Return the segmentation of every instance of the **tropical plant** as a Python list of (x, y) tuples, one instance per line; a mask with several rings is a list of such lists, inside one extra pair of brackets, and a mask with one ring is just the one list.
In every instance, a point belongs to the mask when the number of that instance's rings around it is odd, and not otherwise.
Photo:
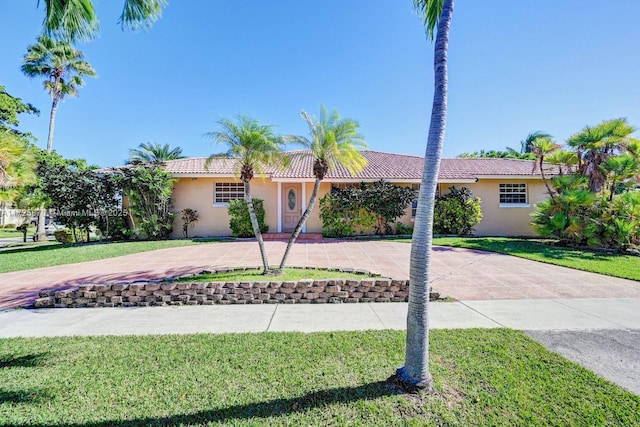
[(474, 197), (471, 190), (465, 187), (458, 189), (453, 186), (449, 188), (449, 192), (441, 196), (436, 196), (436, 201), (434, 211), (434, 233), (441, 234), (454, 234), (462, 236), (470, 235), (473, 231), (473, 227), (479, 223), (482, 218), (482, 214), (479, 197)]
[(427, 38), (432, 39), (436, 29), (434, 59), (434, 93), (428, 139), (426, 147), (424, 164), (411, 247), (410, 272), (410, 287), (407, 320), (407, 334), (404, 366), (397, 370), (397, 380), (408, 389), (418, 389), (433, 390), (433, 379), (429, 370), (429, 287), (431, 275), (431, 252), (433, 232), (433, 217), (438, 176), (446, 124), (448, 80), (447, 61), (449, 34), (455, 0), (414, 0), (414, 6), (424, 20)]
[(532, 153), (534, 146), (534, 142), (539, 139), (552, 139), (551, 135), (539, 130), (540, 131), (535, 131), (528, 134), (526, 138), (521, 142), (521, 153)]
[(603, 187), (607, 179), (606, 172), (602, 167), (609, 157), (622, 153), (630, 143), (635, 140), (630, 135), (636, 130), (623, 118), (607, 120), (593, 127), (587, 126), (581, 131), (571, 136), (567, 141), (568, 145), (572, 147), (576, 150), (578, 157), (578, 166), (579, 172), (589, 180), (589, 187), (594, 193), (598, 193), (603, 190)]
[[(355, 120), (341, 118), (337, 111), (327, 112), (324, 106), (321, 106), (319, 118), (313, 117), (304, 111), (300, 114), (309, 127), (309, 138), (298, 136), (287, 137), (288, 141), (295, 142), (309, 149), (308, 155), (313, 156), (313, 172), (315, 179), (314, 187), (305, 211), (299, 220), (291, 235), (279, 266), (280, 271), (284, 268), (291, 248), (302, 229), (314, 207), (321, 182), (330, 171), (340, 165), (346, 168), (352, 176), (358, 173), (367, 165), (367, 161), (358, 150), (366, 148), (366, 143), (362, 135), (358, 133), (359, 124)], [(305, 155), (308, 153), (301, 153), (298, 155)]]
[(504, 151), (500, 150), (482, 150), (474, 152), (463, 152), (455, 157), (462, 158), (508, 158), (528, 160), (531, 160), (535, 157), (530, 153), (521, 153), (514, 149), (507, 146)]
[(0, 202), (12, 202), (18, 194), (21, 188), (34, 184), (37, 178), (35, 171), (37, 164), (35, 153), (35, 148), (27, 141), (15, 134), (4, 130), (0, 130)]
[(126, 162), (130, 164), (137, 163), (155, 163), (160, 164), (170, 160), (181, 159), (186, 157), (182, 155), (182, 149), (179, 147), (171, 148), (169, 144), (160, 145), (159, 143), (141, 143), (137, 149), (129, 149), (129, 158)]
[[(255, 237), (251, 220), (245, 199), (229, 200), (228, 212), (229, 216), (229, 225), (233, 236), (244, 238)], [(265, 223), (265, 217), (264, 200), (257, 198), (252, 198), (254, 209), (261, 233), (266, 233), (269, 227)]]
[(50, 94), (52, 102), (47, 143), (47, 152), (52, 150), (55, 120), (58, 104), (67, 96), (76, 97), (78, 89), (84, 85), (83, 76), (96, 76), (95, 70), (84, 58), (84, 54), (67, 42), (53, 39), (41, 35), (37, 40), (36, 44), (29, 46), (23, 60), (22, 71), (29, 78), (44, 77), (44, 88)]
[(192, 209), (188, 208), (182, 209), (182, 216), (181, 218), (183, 222), (183, 233), (185, 238), (188, 238), (188, 229), (191, 224), (198, 221), (199, 217), (197, 210)]
[(369, 233), (376, 223), (376, 217), (370, 210), (365, 207), (361, 191), (359, 187), (353, 187), (339, 188), (333, 187), (331, 191), (321, 198), (319, 203), (320, 211), (320, 216), (323, 226), (322, 232), (324, 237), (344, 237), (364, 234)]
[(545, 157), (549, 155), (560, 148), (558, 144), (554, 142), (550, 136), (545, 135), (543, 136), (538, 136), (529, 143), (530, 152), (536, 156), (539, 170), (544, 183), (551, 198), (554, 199), (554, 193), (551, 189), (545, 174), (545, 167), (544, 163)]
[[(236, 172), (244, 185), (244, 199), (247, 205), (253, 230), (260, 248), (264, 274), (271, 274), (263, 239), (252, 200), (250, 188), (250, 183), (256, 173), (263, 175), (267, 167), (276, 167), (285, 165), (288, 161), (281, 151), (285, 141), (274, 132), (273, 126), (260, 124), (257, 120), (245, 115), (240, 115), (234, 120), (223, 118), (218, 121), (219, 130), (206, 133), (216, 143), (228, 145), (229, 150), (222, 156), (237, 159), (237, 167)], [(211, 162), (221, 155), (212, 155), (207, 160), (206, 165), (207, 169)]]
[[(99, 26), (93, 0), (43, 0), (42, 2), (45, 6), (45, 18), (43, 22), (43, 32), (49, 36), (60, 39), (74, 41), (80, 39), (90, 39), (97, 34)], [(118, 21), (123, 29), (127, 28), (136, 29), (150, 26), (161, 16), (163, 7), (167, 4), (167, 0), (125, 0), (123, 10)]]
[[(148, 239), (155, 240), (168, 238), (173, 228), (174, 215), (171, 211), (172, 203), (171, 199), (174, 180), (169, 172), (163, 169), (158, 164), (141, 164), (130, 168), (122, 168), (115, 176), (116, 181), (129, 201), (130, 220), (134, 223), (134, 228), (139, 229)], [(135, 225), (136, 220), (139, 225)]]

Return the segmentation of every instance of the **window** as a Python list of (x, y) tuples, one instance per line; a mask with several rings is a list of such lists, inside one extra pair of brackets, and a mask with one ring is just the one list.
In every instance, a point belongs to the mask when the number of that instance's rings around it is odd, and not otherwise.
[(240, 182), (216, 182), (214, 188), (214, 204), (225, 204), (232, 200), (241, 199), (244, 197), (244, 183)]
[[(417, 205), (418, 201), (417, 200), (417, 195), (415, 200), (411, 202), (411, 216), (412, 220), (414, 220), (416, 216), (417, 210)], [(420, 184), (412, 184), (411, 187), (414, 190), (419, 191), (420, 187)]]
[(501, 206), (505, 205), (510, 206), (524, 205), (528, 205), (527, 196), (527, 188), (525, 183), (514, 184), (512, 183), (506, 183), (504, 184), (499, 184), (499, 202)]

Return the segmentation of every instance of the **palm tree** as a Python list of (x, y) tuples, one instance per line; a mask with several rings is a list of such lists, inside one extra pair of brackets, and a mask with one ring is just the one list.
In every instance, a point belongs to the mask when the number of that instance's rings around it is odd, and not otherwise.
[[(79, 87), (84, 86), (83, 75), (96, 76), (95, 71), (91, 65), (85, 61), (83, 53), (71, 46), (68, 42), (55, 40), (45, 36), (39, 36), (36, 44), (29, 46), (21, 68), (24, 74), (31, 78), (38, 77), (45, 77), (44, 86), (51, 96), (52, 102), (47, 143), (47, 152), (52, 152), (53, 137), (57, 108), (59, 103), (66, 96), (76, 96)], [(44, 207), (40, 207), (36, 241), (47, 241), (44, 226), (45, 219)]]
[(408, 389), (416, 389), (433, 390), (433, 380), (429, 370), (429, 291), (433, 219), (437, 182), (446, 124), (448, 80), (447, 61), (449, 33), (455, 0), (414, 0), (414, 6), (424, 19), (427, 37), (431, 40), (436, 29), (434, 61), (434, 94), (429, 132), (426, 149), (423, 174), (420, 189), (411, 247), (410, 272), (410, 287), (407, 320), (407, 332), (405, 358), (405, 365), (397, 370), (397, 380)]
[(335, 168), (339, 164), (343, 165), (353, 176), (361, 171), (367, 164), (367, 160), (363, 157), (358, 148), (366, 148), (366, 143), (362, 135), (357, 132), (360, 124), (350, 119), (341, 119), (337, 111), (328, 112), (322, 105), (319, 118), (312, 117), (303, 110), (300, 115), (307, 123), (310, 133), (310, 139), (298, 136), (287, 138), (288, 140), (302, 145), (310, 150), (310, 155), (314, 156), (313, 171), (315, 178), (314, 187), (306, 209), (293, 231), (289, 240), (279, 267), (280, 272), (284, 268), (291, 248), (307, 220), (315, 204), (321, 182), (330, 170)]
[(34, 148), (30, 143), (20, 138), (15, 134), (2, 130), (0, 133), (0, 202), (11, 202), (21, 187), (35, 183), (36, 179), (35, 169), (37, 164), (35, 157)]
[(531, 153), (533, 150), (533, 142), (539, 138), (552, 138), (551, 135), (539, 130), (540, 131), (535, 131), (528, 134), (525, 140), (521, 141), (521, 153)]
[(169, 144), (160, 145), (159, 143), (141, 143), (137, 149), (129, 149), (129, 158), (127, 163), (148, 163), (161, 164), (169, 160), (172, 160), (186, 158), (182, 154), (182, 149), (179, 147), (171, 148)]
[(44, 86), (45, 90), (49, 92), (52, 102), (47, 143), (47, 152), (51, 151), (52, 147), (56, 113), (59, 102), (63, 100), (65, 96), (77, 96), (78, 88), (84, 85), (83, 76), (97, 76), (91, 64), (84, 60), (84, 55), (80, 50), (76, 49), (67, 42), (55, 40), (41, 35), (35, 44), (28, 47), (21, 69), (24, 74), (31, 78), (38, 77), (45, 77)]
[[(74, 41), (80, 39), (90, 39), (95, 36), (98, 30), (98, 20), (92, 0), (44, 0), (45, 10), (45, 18), (43, 22), (43, 32), (48, 36), (64, 40)], [(167, 0), (125, 0), (123, 10), (118, 21), (123, 28), (137, 29), (141, 27), (149, 27), (161, 16), (163, 7), (167, 4)]]
[(558, 144), (554, 142), (552, 138), (548, 136), (538, 136), (531, 142), (530, 151), (532, 153), (536, 156), (538, 164), (543, 181), (552, 200), (555, 201), (554, 194), (549, 185), (545, 175), (544, 164), (545, 155), (546, 156), (561, 148)]
[(602, 166), (607, 160), (611, 156), (626, 150), (630, 142), (635, 140), (629, 136), (635, 131), (635, 128), (627, 123), (626, 119), (622, 118), (604, 121), (594, 127), (586, 126), (582, 131), (571, 136), (567, 141), (568, 145), (576, 149), (578, 157), (578, 168), (581, 174), (588, 178), (590, 190), (596, 193), (601, 191), (607, 178)]
[[(270, 270), (261, 232), (254, 209), (250, 189), (250, 183), (256, 172), (263, 175), (266, 168), (286, 164), (286, 158), (282, 155), (283, 138), (274, 133), (273, 126), (260, 124), (257, 120), (241, 114), (235, 121), (228, 119), (220, 119), (218, 123), (220, 130), (207, 133), (206, 135), (212, 138), (214, 142), (228, 145), (229, 149), (223, 156), (237, 159), (237, 165), (239, 177), (244, 184), (244, 199), (247, 205), (253, 230), (259, 244), (263, 264), (264, 274), (268, 274)], [(215, 158), (222, 157), (219, 155), (212, 155), (208, 159), (206, 164), (207, 168)]]

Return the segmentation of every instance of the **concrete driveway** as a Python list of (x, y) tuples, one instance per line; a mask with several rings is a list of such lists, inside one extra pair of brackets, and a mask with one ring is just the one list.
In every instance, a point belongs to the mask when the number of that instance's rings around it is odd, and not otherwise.
[[(640, 298), (640, 283), (527, 260), (505, 255), (474, 250), (434, 246), (432, 262), (432, 287), (443, 295), (460, 300), (504, 300), (571, 298)], [(87, 283), (129, 282), (183, 275), (229, 267), (247, 266), (256, 267), (261, 265), (258, 244), (254, 241), (243, 241), (205, 244), (146, 252), (103, 260), (9, 273), (0, 274), (0, 308), (8, 308), (31, 302), (42, 289), (68, 288)], [(363, 269), (397, 279), (407, 279), (409, 275), (410, 244), (390, 241), (333, 241), (312, 243), (296, 243), (289, 257), (289, 266)], [(270, 262), (274, 264), (279, 262), (286, 246), (284, 241), (265, 242)]]

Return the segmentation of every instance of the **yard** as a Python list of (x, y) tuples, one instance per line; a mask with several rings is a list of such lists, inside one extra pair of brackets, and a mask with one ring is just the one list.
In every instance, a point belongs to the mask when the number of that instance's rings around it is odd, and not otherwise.
[(385, 381), (403, 361), (404, 331), (378, 331), (305, 334), (295, 333), (20, 339), (0, 339), (0, 425), (45, 426), (68, 425), (80, 426), (213, 425), (372, 425), (599, 425), (628, 426), (640, 424), (640, 398), (596, 376), (591, 372), (548, 351), (522, 333), (505, 329), (490, 330), (436, 330), (431, 333), (431, 368), (437, 390), (434, 394), (406, 395)]

